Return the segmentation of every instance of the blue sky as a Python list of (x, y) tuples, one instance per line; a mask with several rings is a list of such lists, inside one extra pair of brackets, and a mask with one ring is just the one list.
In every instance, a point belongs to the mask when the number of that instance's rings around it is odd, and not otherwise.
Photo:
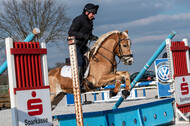
[[(72, 19), (81, 14), (85, 4), (89, 3), (98, 4), (100, 7), (94, 21), (94, 29), (93, 34), (100, 36), (110, 31), (116, 30), (125, 31), (127, 28), (132, 42), (132, 47), (134, 58), (134, 63), (130, 66), (126, 66), (121, 63), (118, 66), (118, 71), (128, 71), (131, 73), (141, 70), (149, 59), (153, 54), (168, 35), (173, 29), (177, 33), (173, 40), (178, 41), (182, 40), (184, 38), (190, 39), (190, 0), (59, 0), (60, 4), (65, 4), (67, 9), (66, 15)], [(58, 47), (53, 45), (47, 44), (48, 54), (48, 63), (49, 67), (54, 67), (56, 62), (65, 62), (65, 58), (69, 56), (68, 46), (66, 40), (63, 40)], [(5, 60), (5, 56), (4, 59), (0, 59), (1, 65)], [(152, 65), (151, 70), (154, 70), (154, 65)], [(0, 54), (4, 55), (4, 50)]]
[[(140, 71), (149, 59), (161, 44), (171, 31), (176, 31), (176, 35), (173, 40), (178, 41), (182, 40), (184, 38), (190, 39), (190, 0), (95, 0), (66, 0), (63, 2), (67, 7), (67, 15), (72, 19), (82, 13), (83, 8), (86, 3), (91, 3), (98, 4), (100, 7), (94, 21), (94, 29), (93, 33), (98, 36), (99, 36), (113, 30), (125, 31), (127, 28), (132, 42), (132, 47), (134, 58), (134, 64), (130, 66), (126, 66), (121, 63), (118, 66), (118, 71), (121, 70), (128, 71), (131, 73), (138, 71)], [(65, 58), (69, 56), (68, 49), (68, 45), (64, 41), (60, 49), (48, 48), (49, 53), (48, 56), (48, 63), (50, 67), (54, 66), (54, 63), (64, 61)], [(150, 69), (150, 70), (154, 70), (154, 63)]]

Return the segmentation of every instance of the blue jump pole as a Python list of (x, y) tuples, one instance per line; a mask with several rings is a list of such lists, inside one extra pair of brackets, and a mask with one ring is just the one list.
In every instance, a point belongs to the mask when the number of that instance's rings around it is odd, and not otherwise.
[[(157, 50), (149, 60), (144, 67), (136, 77), (131, 84), (131, 90), (133, 89), (136, 84), (141, 78), (148, 69), (152, 64), (154, 61), (159, 55), (165, 47), (166, 45), (166, 39), (171, 39), (175, 36), (176, 32), (174, 31), (172, 31), (168, 36)], [(113, 107), (112, 109), (115, 109), (119, 107), (119, 106), (123, 101), (126, 97), (125, 96), (121, 96), (120, 98)]]
[(0, 76), (7, 68), (7, 59), (0, 67)]
[[(25, 38), (24, 42), (29, 42), (33, 39), (35, 35), (40, 33), (40, 30), (38, 28), (34, 28), (33, 31), (34, 32), (32, 32)], [(7, 59), (0, 67), (0, 76), (7, 68)]]

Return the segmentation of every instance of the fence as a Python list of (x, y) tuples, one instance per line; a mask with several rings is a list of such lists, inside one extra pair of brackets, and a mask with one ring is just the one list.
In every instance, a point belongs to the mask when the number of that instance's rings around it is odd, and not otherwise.
[(0, 111), (2, 107), (3, 108), (10, 108), (10, 96), (8, 92), (8, 85), (0, 85)]

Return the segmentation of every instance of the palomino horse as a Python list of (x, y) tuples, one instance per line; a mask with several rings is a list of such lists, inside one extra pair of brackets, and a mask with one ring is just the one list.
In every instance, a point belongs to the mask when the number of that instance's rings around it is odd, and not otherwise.
[[(116, 71), (117, 67), (117, 63), (115, 57), (116, 56), (118, 56), (121, 61), (126, 65), (131, 65), (133, 62), (133, 57), (132, 52), (130, 48), (131, 47), (131, 43), (130, 39), (128, 35), (128, 31), (126, 30), (125, 32), (115, 31), (113, 31), (101, 36), (94, 44), (91, 48), (89, 58), (89, 73), (87, 78), (83, 81), (86, 88), (86, 91), (94, 90), (96, 88), (103, 87), (103, 86), (115, 84), (114, 92), (117, 93), (120, 91), (120, 87), (121, 83), (125, 83), (126, 85), (125, 89), (129, 94), (130, 88), (130, 76), (128, 72), (124, 71)], [(51, 96), (52, 107), (54, 108), (64, 96), (67, 93), (73, 93), (72, 79), (67, 77), (63, 77), (60, 75), (61, 67), (49, 71), (49, 80)]]

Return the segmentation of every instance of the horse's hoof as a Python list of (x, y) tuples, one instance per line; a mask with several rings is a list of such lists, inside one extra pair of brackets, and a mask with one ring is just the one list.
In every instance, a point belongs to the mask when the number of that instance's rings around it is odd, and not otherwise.
[(84, 101), (84, 104), (92, 104), (92, 101)]
[(56, 107), (56, 105), (52, 105), (51, 110), (52, 112)]
[(114, 92), (114, 89), (110, 89), (109, 92), (109, 98), (113, 97), (117, 95), (118, 94)]
[(88, 81), (87, 84), (89, 88), (93, 90), (94, 89), (96, 88), (94, 87), (93, 83)]
[(122, 96), (125, 100), (130, 94), (130, 91), (124, 90), (122, 92)]

